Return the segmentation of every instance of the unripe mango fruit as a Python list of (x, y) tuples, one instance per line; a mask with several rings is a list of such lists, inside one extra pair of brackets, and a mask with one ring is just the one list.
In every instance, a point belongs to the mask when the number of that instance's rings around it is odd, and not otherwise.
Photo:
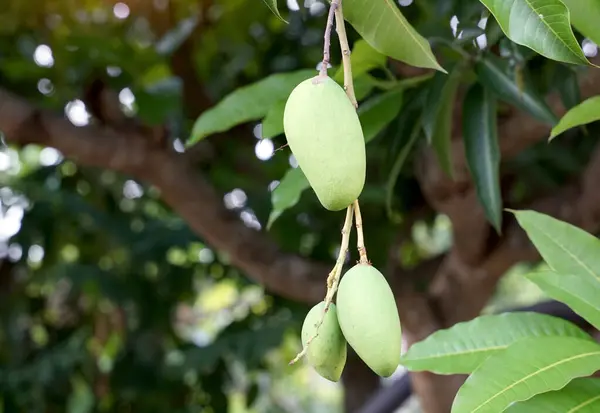
[[(306, 356), (309, 363), (322, 377), (332, 381), (337, 382), (340, 378), (346, 362), (347, 354), (347, 344), (338, 323), (336, 307), (332, 302), (326, 314), (322, 324), (318, 330), (318, 335), (310, 342)], [(313, 337), (316, 331), (316, 327), (322, 317), (325, 303), (321, 302), (313, 307), (307, 315), (304, 321), (301, 334), (302, 343), (305, 345), (309, 339)]]
[(339, 324), (346, 340), (364, 362), (379, 376), (388, 377), (392, 375), (399, 365), (401, 353), (401, 326), (395, 301), (391, 288), (382, 274), (374, 267), (368, 264), (358, 264), (348, 270), (341, 280), (337, 293), (337, 311)]
[(363, 131), (356, 111), (342, 88), (328, 76), (316, 76), (297, 85), (288, 98), (285, 106), (283, 122), (288, 144), (300, 167), (323, 207), (331, 211), (338, 211), (344, 209), (356, 200), (363, 190), (366, 172), (366, 155)]

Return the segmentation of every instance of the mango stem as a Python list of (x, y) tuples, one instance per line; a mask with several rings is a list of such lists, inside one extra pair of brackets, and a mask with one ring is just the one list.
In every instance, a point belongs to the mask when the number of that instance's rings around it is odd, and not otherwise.
[(327, 293), (326, 293), (324, 310), (322, 316), (316, 326), (315, 334), (304, 343), (303, 350), (297, 354), (295, 358), (289, 362), (289, 365), (294, 364), (304, 356), (308, 350), (310, 343), (318, 336), (319, 330), (324, 320), (326, 314), (332, 302), (338, 287), (342, 272), (343, 265), (347, 255), (349, 246), (349, 241), (353, 220), (353, 206), (352, 204), (347, 207), (346, 215), (342, 231), (342, 238), (340, 248), (336, 262), (327, 279)]
[(367, 256), (367, 251), (365, 245), (363, 231), (363, 226), (361, 213), (358, 198), (354, 203), (355, 223), (357, 231), (357, 247), (359, 254), (360, 259), (359, 260), (359, 264), (368, 264), (370, 263)]
[(335, 9), (336, 29), (342, 54), (342, 61), (344, 73), (344, 88), (349, 99), (354, 107), (357, 109), (358, 105), (355, 95), (353, 83), (351, 60), (350, 56), (351, 52), (346, 33), (342, 4), (342, 0), (338, 0), (338, 3)]
[(330, 53), (331, 31), (333, 25), (335, 10), (338, 8), (340, 0), (332, 0), (329, 11), (325, 30), (324, 37), (323, 59), (319, 74), (322, 77), (327, 76), (327, 72), (328, 66), (330, 62)]

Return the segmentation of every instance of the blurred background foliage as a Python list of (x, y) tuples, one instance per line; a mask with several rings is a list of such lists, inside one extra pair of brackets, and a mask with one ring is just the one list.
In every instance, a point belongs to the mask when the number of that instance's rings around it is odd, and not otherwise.
[[(52, 148), (2, 146), (0, 158), (0, 412), (56, 413), (123, 412), (342, 412), (343, 386), (324, 381), (302, 363), (291, 367), (286, 364), (300, 348), (298, 332), (308, 306), (270, 295), (230, 265), (228, 257), (203, 242), (163, 203), (153, 188), (107, 170), (79, 167)], [(199, 108), (212, 105), (236, 88), (275, 73), (316, 67), (321, 58), (325, 5), (318, 0), (292, 1), (280, 5), (290, 25), (278, 20), (260, 1), (234, 0), (127, 0), (119, 3), (113, 0), (3, 0), (0, 4), (0, 85), (40, 105), (63, 113), (78, 127), (94, 122), (81, 98), (90, 80), (101, 75), (118, 94), (122, 111), (152, 125), (168, 125), (175, 150), (181, 151), (195, 119), (194, 98)], [(260, 122), (236, 129), (232, 136), (214, 139), (219, 158), (201, 168), (223, 197), (223, 202), (251, 227), (264, 230), (271, 210), (271, 192), (294, 162), (287, 149), (277, 151), (286, 141), (282, 135), (262, 140)], [(411, 155), (390, 190), (387, 183), (412, 127), (411, 101), (417, 102), (432, 83), (425, 81), (404, 95), (405, 110), (380, 130), (368, 149), (369, 179), (361, 199), (371, 260), (382, 267), (399, 226), (386, 215), (386, 199), (391, 189), (394, 212), (402, 219), (424, 202), (411, 167)], [(593, 140), (579, 131), (549, 145), (540, 142), (505, 165), (505, 176), (517, 183), (508, 198), (514, 203), (524, 202), (537, 194), (558, 187), (585, 165)], [(298, 203), (282, 214), (269, 231), (282, 249), (333, 264), (343, 214), (324, 211), (311, 191), (304, 191)], [(447, 63), (460, 60), (454, 45), (473, 45), (484, 10), (479, 2), (463, 0), (399, 0), (404, 13), (424, 37), (445, 39), (454, 46), (439, 48)], [(506, 61), (536, 74), (531, 79), (542, 92), (560, 88), (566, 100), (575, 94), (574, 72), (514, 45), (490, 29), (486, 43), (499, 46)], [(448, 220), (430, 211), (413, 225), (411, 242), (398, 251), (407, 266), (447, 251), (453, 240)], [(505, 279), (489, 308), (496, 309), (538, 301), (542, 295), (519, 277), (527, 267), (519, 266)], [(173, 72), (174, 53), (191, 38), (195, 39), (189, 57), (201, 90), (186, 90), (186, 81)], [(374, 82), (365, 95), (372, 99), (383, 91), (376, 81), (390, 80), (388, 71), (378, 68), (369, 72)], [(472, 34), (457, 40), (457, 30)], [(349, 28), (352, 43), (359, 37)]]

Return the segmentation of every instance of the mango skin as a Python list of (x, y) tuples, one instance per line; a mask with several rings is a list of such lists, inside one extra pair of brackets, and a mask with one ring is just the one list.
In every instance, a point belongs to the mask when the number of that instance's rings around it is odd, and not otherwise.
[(400, 362), (401, 352), (401, 327), (396, 304), (391, 288), (382, 274), (373, 266), (366, 264), (357, 264), (345, 273), (340, 282), (337, 293), (337, 310), (339, 324), (348, 343), (356, 352), (361, 359), (378, 375), (384, 377), (389, 377), (395, 372)]
[[(306, 356), (309, 363), (319, 375), (331, 381), (335, 382), (339, 381), (346, 362), (347, 354), (347, 344), (338, 323), (336, 306), (332, 302), (319, 330), (319, 335), (310, 343)], [(313, 307), (307, 315), (303, 324), (301, 335), (303, 346), (315, 334), (316, 327), (322, 316), (325, 303), (321, 302)]]
[(338, 211), (344, 209), (360, 196), (364, 186), (366, 171), (366, 152), (363, 132), (357, 113), (342, 87), (329, 77), (316, 76), (297, 85), (288, 98), (285, 106), (283, 122), (285, 134), (290, 148), (321, 204), (329, 211)]

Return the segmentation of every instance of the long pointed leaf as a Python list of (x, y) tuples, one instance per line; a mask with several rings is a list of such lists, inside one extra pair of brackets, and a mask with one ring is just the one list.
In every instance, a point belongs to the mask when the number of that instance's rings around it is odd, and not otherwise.
[(540, 394), (527, 401), (516, 403), (504, 411), (507, 413), (595, 413), (600, 411), (600, 379), (596, 378), (579, 378), (572, 381), (563, 388), (559, 390)]
[(470, 321), (459, 323), (447, 329), (437, 331), (422, 341), (412, 345), (402, 357), (401, 364), (413, 371), (427, 370), (439, 374), (466, 374), (471, 373), (490, 356), (502, 351), (518, 340), (531, 337), (562, 336), (590, 339), (586, 333), (575, 325), (565, 320), (542, 314), (531, 312), (522, 312), (493, 315), (484, 315)]
[(596, 328), (600, 330), (600, 284), (583, 277), (566, 274), (561, 274), (551, 271), (540, 271), (527, 274), (525, 277), (534, 283), (549, 296), (566, 304), (578, 314), (585, 319)]
[(527, 400), (538, 394), (562, 388), (574, 378), (587, 376), (600, 369), (600, 345), (593, 341), (569, 337), (538, 337), (524, 339), (516, 342), (503, 351), (486, 359), (465, 382), (457, 394), (452, 407), (451, 413), (479, 413), (502, 412), (514, 402)]
[(410, 24), (403, 15), (394, 0), (344, 0), (342, 4), (345, 18), (366, 41), (374, 48), (385, 55), (417, 67), (429, 68), (444, 71), (437, 61), (427, 40), (420, 35)]
[(527, 83), (522, 91), (515, 78), (508, 75), (508, 66), (506, 61), (489, 54), (486, 57), (482, 58), (476, 63), (475, 68), (480, 81), (483, 85), (489, 88), (502, 100), (530, 114), (541, 121), (551, 125), (556, 124), (558, 120), (556, 116), (548, 106), (542, 97)]
[(396, 89), (378, 95), (364, 102), (358, 109), (359, 117), (363, 130), (365, 141), (367, 143), (377, 136), (399, 113), (403, 102), (403, 89)]
[(262, 0), (273, 13), (276, 16), (281, 20), (286, 23), (288, 23), (282, 16), (279, 11), (277, 3), (277, 0)]
[(480, 0), (493, 14), (506, 36), (514, 42), (527, 47), (550, 59), (575, 64), (589, 64), (580, 47), (572, 31), (570, 22), (569, 11), (561, 0)]
[(498, 233), (501, 231), (502, 213), (502, 201), (500, 189), (499, 169), (500, 161), (500, 153), (497, 139), (496, 104), (495, 98), (490, 91), (476, 83), (469, 91), (465, 97), (463, 115), (463, 132), (467, 162), (474, 181), (477, 195), (484, 209), (486, 216)]
[(569, 9), (571, 21), (577, 30), (597, 44), (600, 44), (600, 32), (598, 29), (598, 22), (600, 22), (600, 2), (596, 0), (562, 0)]
[(529, 210), (513, 211), (519, 224), (526, 232), (529, 238), (551, 269), (561, 274), (570, 274), (586, 278), (595, 283), (600, 283), (600, 240), (579, 228), (544, 214)]
[[(432, 89), (428, 95), (427, 102), (427, 110), (432, 111), (432, 117), (428, 117), (425, 123), (426, 133), (429, 129), (429, 138), (434, 149), (438, 160), (442, 168), (449, 176), (453, 177), (453, 167), (451, 153), (451, 132), (453, 116), (453, 111), (456, 93), (460, 84), (461, 79), (463, 72), (463, 64), (458, 64), (452, 69), (451, 73), (447, 76), (437, 73), (438, 79), (434, 79), (434, 85), (441, 85), (441, 89)], [(439, 79), (445, 80), (442, 85)]]
[(234, 91), (221, 100), (218, 104), (203, 113), (195, 122), (191, 136), (187, 143), (188, 146), (196, 143), (211, 134), (226, 131), (236, 125), (253, 120), (257, 120), (265, 116), (271, 107), (279, 101), (286, 99), (294, 88), (302, 81), (316, 75), (316, 70), (301, 70), (293, 72), (275, 74), (249, 85), (240, 88)]
[(272, 192), (271, 198), (272, 204), (272, 210), (269, 216), (267, 227), (268, 230), (278, 217), (286, 210), (296, 205), (300, 199), (302, 192), (310, 186), (305, 176), (300, 167), (289, 169), (284, 176), (277, 187)]
[(551, 140), (565, 131), (574, 127), (583, 125), (600, 120), (600, 96), (595, 96), (584, 101), (571, 109), (562, 117), (557, 125), (553, 128), (549, 139)]

